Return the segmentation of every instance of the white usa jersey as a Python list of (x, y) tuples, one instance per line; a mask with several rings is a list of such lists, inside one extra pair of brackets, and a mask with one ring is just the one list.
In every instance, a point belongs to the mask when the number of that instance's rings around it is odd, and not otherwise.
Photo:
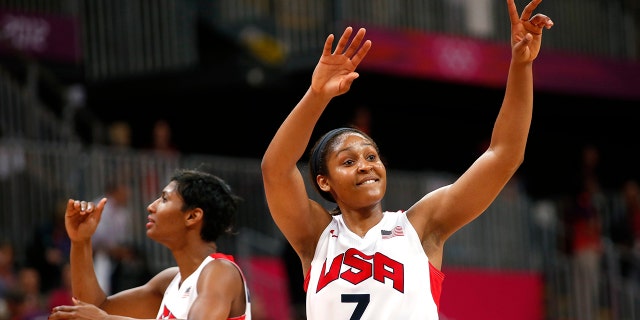
[(232, 256), (219, 253), (214, 253), (204, 259), (200, 266), (180, 284), (181, 277), (179, 271), (176, 275), (165, 291), (163, 299), (156, 319), (188, 319), (188, 314), (191, 307), (198, 295), (197, 282), (200, 274), (205, 265), (216, 259), (225, 259), (231, 261), (238, 269), (242, 276), (245, 288), (246, 298), (246, 307), (244, 316), (229, 318), (229, 320), (251, 320), (251, 310), (249, 297), (249, 293), (246, 281), (241, 269), (235, 262)]
[(310, 269), (305, 280), (307, 319), (373, 319), (434, 320), (438, 319), (439, 298), (444, 274), (431, 265), (426, 255), (416, 232), (403, 211), (396, 212), (384, 212), (382, 220), (362, 238), (349, 230), (340, 215), (335, 215), (320, 237)]

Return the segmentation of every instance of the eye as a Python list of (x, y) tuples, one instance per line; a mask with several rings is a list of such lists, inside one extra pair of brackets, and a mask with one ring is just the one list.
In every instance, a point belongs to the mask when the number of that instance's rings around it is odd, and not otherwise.
[(353, 160), (349, 159), (347, 161), (346, 159), (343, 163), (343, 165), (348, 166), (350, 166), (354, 164), (355, 162)]
[(366, 158), (368, 161), (376, 161), (377, 157), (377, 155), (373, 154), (368, 155)]

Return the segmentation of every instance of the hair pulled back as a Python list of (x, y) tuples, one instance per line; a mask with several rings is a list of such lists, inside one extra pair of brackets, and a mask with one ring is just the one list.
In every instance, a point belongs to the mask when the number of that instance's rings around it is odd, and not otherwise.
[[(329, 202), (336, 203), (335, 199), (330, 192), (323, 191), (318, 184), (316, 178), (319, 175), (328, 176), (327, 157), (328, 153), (334, 146), (336, 139), (345, 134), (352, 133), (360, 135), (368, 139), (379, 153), (378, 147), (371, 137), (364, 132), (354, 127), (341, 127), (332, 130), (326, 133), (316, 141), (310, 152), (309, 161), (308, 163), (310, 179), (313, 186), (320, 196)], [(337, 209), (333, 211), (336, 212)]]

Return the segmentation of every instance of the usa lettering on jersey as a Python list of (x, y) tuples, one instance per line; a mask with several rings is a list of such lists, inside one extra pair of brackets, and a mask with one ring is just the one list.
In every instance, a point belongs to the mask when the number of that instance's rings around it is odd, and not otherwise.
[[(404, 294), (404, 265), (401, 263), (392, 259), (385, 255), (377, 252), (372, 255), (367, 255), (354, 248), (350, 248), (343, 253), (335, 257), (332, 261), (328, 271), (325, 269), (327, 268), (326, 261), (324, 262), (316, 288), (316, 292), (319, 292), (331, 282), (342, 279), (354, 285), (356, 285), (370, 278), (385, 284), (387, 278), (390, 280), (394, 289)], [(340, 272), (343, 265), (348, 267), (346, 271)]]

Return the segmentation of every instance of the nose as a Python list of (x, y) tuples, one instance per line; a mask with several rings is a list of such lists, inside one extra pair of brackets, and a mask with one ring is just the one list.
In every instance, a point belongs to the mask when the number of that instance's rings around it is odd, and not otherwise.
[(158, 200), (156, 200), (152, 202), (147, 206), (147, 211), (150, 212), (154, 212), (155, 210), (155, 205)]
[(373, 169), (373, 164), (367, 161), (363, 161), (365, 160), (361, 161), (360, 161), (358, 166), (358, 170), (363, 172), (367, 172)]

